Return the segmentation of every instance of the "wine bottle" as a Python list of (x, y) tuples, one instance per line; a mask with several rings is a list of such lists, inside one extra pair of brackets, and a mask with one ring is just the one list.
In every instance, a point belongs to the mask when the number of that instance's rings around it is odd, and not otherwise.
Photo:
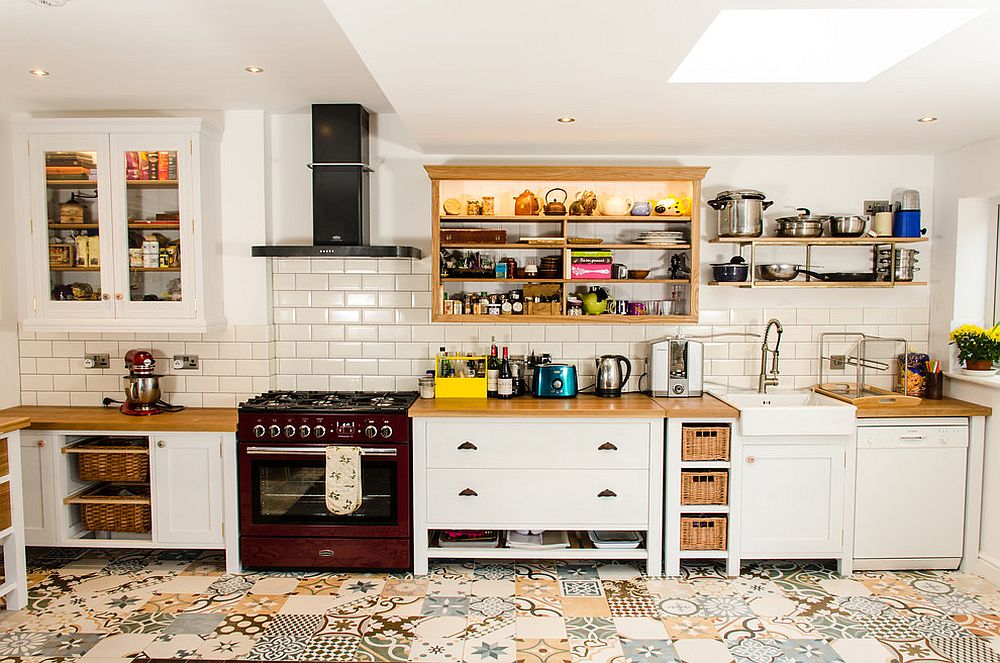
[(503, 346), (503, 358), (500, 364), (497, 385), (497, 398), (513, 398), (513, 376), (508, 354), (508, 346)]
[(491, 337), (491, 345), (489, 357), (487, 361), (487, 396), (491, 398), (497, 397), (498, 393), (498, 378), (500, 366), (500, 362), (498, 358), (498, 350), (495, 341), (495, 337)]
[(446, 378), (451, 376), (451, 367), (445, 347), (441, 346), (439, 349), (439, 377)]

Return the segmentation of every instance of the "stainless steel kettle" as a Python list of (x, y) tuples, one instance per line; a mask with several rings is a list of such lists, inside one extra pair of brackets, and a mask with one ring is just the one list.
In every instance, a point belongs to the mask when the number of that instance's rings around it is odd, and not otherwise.
[(596, 362), (596, 374), (595, 395), (605, 397), (619, 397), (631, 374), (631, 363), (627, 358), (621, 355), (602, 355)]

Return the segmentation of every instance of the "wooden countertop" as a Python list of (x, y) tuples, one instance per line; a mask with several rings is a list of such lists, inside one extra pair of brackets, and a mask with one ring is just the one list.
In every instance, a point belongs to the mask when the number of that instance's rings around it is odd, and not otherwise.
[(990, 416), (992, 411), (990, 407), (980, 405), (948, 397), (939, 400), (923, 399), (919, 404), (910, 406), (902, 405), (869, 405), (858, 407), (856, 416), (860, 419), (866, 418), (955, 417)]
[(666, 418), (724, 418), (739, 419), (739, 411), (728, 404), (707, 393), (700, 397), (671, 398), (661, 397), (651, 399), (664, 410)]
[(27, 427), (30, 423), (30, 419), (23, 416), (5, 416), (0, 413), (0, 433), (5, 433)]
[(235, 408), (191, 408), (178, 412), (170, 412), (148, 416), (131, 416), (120, 413), (116, 408), (87, 407), (19, 406), (0, 411), (0, 421), (5, 417), (18, 417), (30, 420), (30, 428), (36, 430), (136, 431), (217, 432), (236, 432), (237, 412)]
[(604, 398), (591, 395), (581, 395), (574, 398), (538, 398), (524, 396), (508, 400), (496, 399), (452, 398), (418, 399), (409, 411), (410, 417), (486, 417), (509, 416), (532, 417), (584, 417), (661, 418), (665, 415), (663, 409), (648, 397), (642, 394), (626, 394), (619, 398)]

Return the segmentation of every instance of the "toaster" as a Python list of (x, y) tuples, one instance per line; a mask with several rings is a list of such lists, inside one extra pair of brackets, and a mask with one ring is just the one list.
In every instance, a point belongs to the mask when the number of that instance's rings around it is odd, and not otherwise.
[(550, 363), (536, 366), (533, 375), (531, 394), (537, 397), (576, 397), (578, 390), (578, 383), (575, 365)]
[(650, 392), (655, 397), (663, 396), (674, 397), (697, 397), (703, 394), (703, 344), (697, 341), (678, 338), (668, 338), (652, 343), (650, 349)]

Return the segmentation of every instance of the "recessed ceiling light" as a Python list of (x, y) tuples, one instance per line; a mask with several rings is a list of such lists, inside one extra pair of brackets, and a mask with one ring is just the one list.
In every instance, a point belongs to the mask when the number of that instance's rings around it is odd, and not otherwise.
[(50, 75), (50, 72), (46, 70), (38, 68), (30, 69), (29, 73), (34, 76), (39, 77), (45, 77)]
[(958, 9), (826, 9), (724, 10), (719, 13), (671, 76), (669, 82), (684, 83), (864, 82), (869, 80), (983, 13), (985, 9), (962, 8)]
[(933, 116), (924, 116), (917, 119), (918, 122), (923, 123), (929, 123), (937, 121), (939, 117)]
[(565, 116), (557, 118), (557, 121), (561, 123), (572, 123), (576, 121), (575, 117), (568, 116)]
[(245, 71), (252, 74), (256, 74), (264, 72), (263, 68), (256, 66), (245, 66)]

